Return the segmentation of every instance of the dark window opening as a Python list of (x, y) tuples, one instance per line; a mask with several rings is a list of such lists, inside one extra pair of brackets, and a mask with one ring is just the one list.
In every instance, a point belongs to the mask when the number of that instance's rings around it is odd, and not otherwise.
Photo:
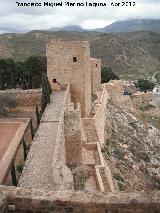
[(53, 79), (53, 83), (57, 83), (56, 79)]
[(96, 68), (98, 66), (96, 63)]
[(73, 62), (77, 62), (77, 57), (73, 57)]

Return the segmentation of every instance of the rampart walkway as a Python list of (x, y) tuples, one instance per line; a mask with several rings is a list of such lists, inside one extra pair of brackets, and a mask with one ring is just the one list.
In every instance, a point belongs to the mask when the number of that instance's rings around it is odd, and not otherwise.
[(55, 189), (55, 185), (53, 179), (53, 170), (52, 165), (55, 147), (57, 133), (59, 122), (61, 111), (63, 108), (64, 101), (65, 95), (65, 91), (54, 91), (51, 96), (51, 102), (47, 107), (43, 116), (42, 121), (40, 125), (36, 135), (33, 142), (28, 158), (25, 164), (25, 168), (24, 169), (19, 183), (21, 187), (30, 188), (50, 190), (54, 190)]

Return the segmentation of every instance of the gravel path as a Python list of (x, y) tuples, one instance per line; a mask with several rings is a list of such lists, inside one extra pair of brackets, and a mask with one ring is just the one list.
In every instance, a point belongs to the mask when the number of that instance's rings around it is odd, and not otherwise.
[(21, 177), (19, 183), (20, 186), (26, 188), (31, 188), (49, 190), (54, 190), (55, 188), (53, 181), (52, 161), (53, 161), (54, 148), (56, 140), (56, 136), (58, 127), (60, 114), (63, 106), (63, 102), (65, 94), (65, 91), (56, 91), (52, 93), (51, 98), (51, 102), (47, 107), (43, 116), (42, 121), (35, 137), (27, 160)]

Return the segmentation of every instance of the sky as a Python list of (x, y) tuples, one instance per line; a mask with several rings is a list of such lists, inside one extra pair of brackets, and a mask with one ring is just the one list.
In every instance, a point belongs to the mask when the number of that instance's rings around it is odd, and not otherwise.
[[(136, 6), (122, 6), (122, 2), (125, 2), (125, 0), (0, 0), (0, 33), (11, 32), (27, 32), (33, 30), (46, 30), (55, 27), (62, 27), (68, 25), (76, 25), (80, 26), (85, 29), (101, 28), (110, 24), (116, 21), (126, 20), (131, 19), (160, 19), (160, 0), (134, 0), (130, 2), (136, 2)], [(76, 3), (78, 2), (83, 3), (106, 3), (106, 7), (100, 7), (86, 6), (76, 7), (78, 6), (71, 7), (65, 5), (65, 2)], [(47, 3), (57, 3), (62, 1), (64, 6), (58, 7), (44, 6), (44, 2)], [(18, 6), (18, 3), (41, 3), (41, 6)], [(111, 6), (112, 1), (115, 5), (115, 3), (121, 3), (121, 6)]]

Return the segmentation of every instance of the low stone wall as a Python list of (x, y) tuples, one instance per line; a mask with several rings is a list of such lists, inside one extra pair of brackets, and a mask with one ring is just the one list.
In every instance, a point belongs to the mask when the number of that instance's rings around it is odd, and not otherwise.
[(0, 90), (0, 95), (3, 95), (10, 96), (16, 99), (18, 103), (18, 105), (25, 106), (31, 106), (40, 105), (41, 100), (42, 90), (40, 89), (21, 90), (19, 89), (13, 89), (9, 90)]
[(152, 192), (148, 193), (144, 192), (130, 193), (92, 193), (85, 191), (75, 191), (71, 190), (65, 191), (55, 191), (57, 192), (34, 190), (28, 190), (20, 188), (0, 186), (0, 209), (2, 213), (4, 213), (6, 208), (13, 209), (12, 212), (20, 213), (24, 212), (31, 212), (48, 213), (52, 212), (63, 213), (69, 212), (78, 213), (114, 213), (156, 213), (160, 212), (160, 192)]
[(134, 93), (131, 98), (132, 102), (133, 102), (133, 106), (137, 108), (141, 107), (142, 105), (150, 102), (154, 99), (153, 98), (152, 92), (145, 93), (143, 92), (136, 92), (138, 93)]

